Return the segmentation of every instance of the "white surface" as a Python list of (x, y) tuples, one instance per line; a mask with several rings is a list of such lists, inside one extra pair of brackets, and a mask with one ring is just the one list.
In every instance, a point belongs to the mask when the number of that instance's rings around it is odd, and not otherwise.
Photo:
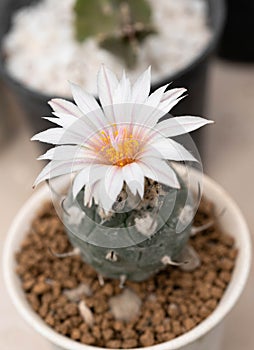
[[(253, 176), (254, 166), (253, 162), (254, 146), (253, 130), (254, 100), (254, 65), (243, 65), (215, 62), (211, 70), (208, 117), (216, 121), (215, 125), (207, 128), (206, 149), (206, 157), (205, 161), (208, 173), (228, 190), (236, 200), (246, 216), (250, 229), (254, 232), (253, 200), (254, 196)], [(31, 186), (40, 168), (39, 163), (35, 159), (39, 154), (38, 149), (28, 141), (31, 134), (27, 129), (23, 130), (21, 126), (22, 117), (20, 108), (12, 111), (18, 121), (17, 127), (18, 133), (8, 147), (0, 149), (0, 192), (1, 196), (0, 207), (0, 224), (1, 252), (8, 227), (15, 214), (32, 192)], [(0, 305), (0, 349), (7, 350), (50, 350), (48, 343), (27, 326), (17, 313), (11, 303), (3, 284), (2, 275), (0, 275), (0, 288), (1, 292)], [(253, 308), (254, 270), (254, 262), (252, 263), (252, 272), (246, 289), (238, 304), (228, 317), (227, 325), (225, 330), (223, 350), (249, 350), (254, 348), (254, 334), (253, 330), (254, 318)], [(0, 105), (0, 113), (4, 118), (2, 110)]]

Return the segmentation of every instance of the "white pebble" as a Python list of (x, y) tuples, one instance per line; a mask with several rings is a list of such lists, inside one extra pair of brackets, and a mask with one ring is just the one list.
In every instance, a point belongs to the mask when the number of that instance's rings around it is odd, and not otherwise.
[(125, 289), (121, 294), (113, 297), (109, 300), (109, 304), (111, 309), (112, 314), (114, 315), (115, 319), (125, 321), (129, 321), (136, 316), (137, 316), (140, 310), (141, 302), (141, 300), (136, 293), (135, 293), (129, 289)]
[(79, 311), (81, 316), (85, 322), (86, 323), (90, 326), (92, 326), (94, 322), (94, 319), (92, 311), (87, 306), (85, 303), (84, 299), (83, 301), (82, 300), (78, 305)]
[(91, 296), (92, 294), (92, 292), (89, 286), (83, 283), (76, 288), (69, 290), (64, 290), (64, 295), (66, 295), (69, 300), (75, 302), (80, 300), (80, 299), (83, 295), (87, 296)]

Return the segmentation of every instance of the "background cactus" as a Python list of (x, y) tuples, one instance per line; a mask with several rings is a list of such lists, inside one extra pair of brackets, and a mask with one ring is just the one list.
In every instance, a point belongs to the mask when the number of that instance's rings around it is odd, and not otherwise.
[(104, 219), (97, 206), (93, 204), (91, 208), (85, 207), (83, 203), (84, 194), (82, 189), (75, 201), (73, 201), (71, 191), (64, 203), (64, 222), (68, 230), (68, 236), (74, 247), (79, 247), (84, 260), (98, 271), (102, 276), (123, 280), (128, 279), (136, 281), (144, 280), (178, 258), (189, 238), (192, 220), (184, 220), (182, 213), (184, 206), (193, 207), (193, 201), (184, 182), (179, 178), (181, 189), (174, 189), (163, 186), (151, 180), (146, 179), (146, 190), (144, 198), (135, 209), (127, 211), (128, 201), (123, 200), (125, 189), (121, 192), (115, 205), (115, 213)]
[(100, 46), (118, 56), (125, 61), (126, 66), (131, 67), (135, 66), (138, 47), (143, 40), (150, 34), (156, 33), (151, 21), (151, 10), (147, 0), (77, 0), (74, 8), (75, 14), (75, 23), (76, 37), (81, 42), (89, 37), (96, 37)]

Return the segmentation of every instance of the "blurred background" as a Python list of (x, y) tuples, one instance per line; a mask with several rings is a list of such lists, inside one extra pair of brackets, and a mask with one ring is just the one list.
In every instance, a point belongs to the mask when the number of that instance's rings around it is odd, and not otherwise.
[[(254, 3), (250, 0), (229, 0), (225, 2), (221, 0), (188, 0), (189, 10), (186, 22), (199, 12), (200, 17), (205, 6), (206, 23), (210, 31), (207, 42), (188, 48), (199, 47), (200, 51), (196, 52), (189, 61), (183, 62), (182, 66), (170, 71), (170, 63), (164, 65), (166, 70), (157, 72), (153, 82), (153, 89), (169, 81), (174, 81), (174, 85), (188, 87), (189, 95), (186, 101), (173, 114), (192, 114), (201, 115), (215, 121), (215, 125), (209, 127), (194, 135), (194, 139), (200, 151), (205, 171), (228, 191), (236, 201), (244, 213), (251, 231), (254, 232), (253, 200), (254, 196), (253, 176), (254, 134), (254, 29), (253, 25)], [(29, 41), (29, 30), (19, 33), (20, 41), (15, 49), (15, 40), (10, 44), (6, 44), (6, 35), (11, 29), (11, 19), (18, 8), (28, 5), (32, 1), (12, 1), (0, 0), (0, 163), (1, 167), (0, 176), (0, 226), (1, 250), (10, 223), (27, 198), (32, 194), (32, 184), (43, 164), (35, 159), (45, 151), (40, 145), (29, 141), (33, 134), (49, 126), (40, 122), (42, 117), (50, 114), (45, 102), (52, 96), (51, 92), (27, 84), (10, 69), (11, 65), (20, 64), (19, 69), (25, 64), (24, 57), (31, 60), (32, 51), (18, 61), (7, 62), (11, 54), (16, 59), (22, 50), (21, 43)], [(12, 306), (4, 286), (1, 272), (0, 281), (1, 290), (0, 311), (0, 348), (6, 350), (33, 349), (48, 350), (48, 345), (29, 328), (25, 325)], [(252, 331), (254, 320), (253, 306), (254, 270), (253, 266), (248, 285), (238, 305), (228, 317), (224, 340), (224, 350), (249, 350), (254, 348), (254, 335)], [(148, 48), (142, 47), (143, 43), (139, 43), (139, 51), (134, 53), (138, 58), (146, 50), (146, 58), (152, 60), (152, 65), (155, 58), (149, 56)], [(41, 34), (32, 27), (37, 42), (32, 42), (31, 49), (39, 45)], [(177, 39), (181, 49), (181, 41), (184, 34), (179, 25)], [(170, 14), (169, 17), (163, 19), (163, 27), (170, 28)], [(170, 11), (179, 11), (179, 22), (184, 18), (181, 11), (173, 7)], [(25, 14), (18, 19), (25, 27)], [(193, 32), (197, 30), (194, 22), (189, 22)], [(132, 29), (138, 40), (140, 34), (136, 28)], [(65, 92), (61, 93), (56, 92), (55, 96), (65, 96)], [(164, 0), (157, 0), (158, 7), (163, 4)], [(55, 1), (43, 1), (51, 4), (51, 11)], [(31, 74), (35, 74), (34, 67), (30, 66)], [(189, 4), (195, 1), (194, 10)], [(99, 52), (93, 55), (102, 59)], [(45, 53), (45, 57), (50, 61), (51, 57)], [(127, 40), (127, 44), (131, 47), (133, 43)], [(64, 2), (72, 4), (74, 0)], [(160, 9), (151, 8), (154, 12)], [(172, 61), (169, 57), (166, 63)], [(148, 39), (153, 43), (152, 37)], [(173, 0), (172, 4), (179, 1)], [(108, 59), (108, 54), (103, 58)]]

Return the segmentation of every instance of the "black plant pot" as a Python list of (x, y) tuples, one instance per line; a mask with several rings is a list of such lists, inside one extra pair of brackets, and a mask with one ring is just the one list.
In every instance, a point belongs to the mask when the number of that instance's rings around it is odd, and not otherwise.
[[(153, 85), (151, 90), (154, 90), (160, 86), (173, 81), (172, 87), (186, 87), (189, 91), (190, 97), (185, 99), (174, 109), (173, 114), (179, 115), (183, 114), (202, 115), (204, 110), (206, 91), (207, 74), (210, 58), (217, 44), (223, 27), (225, 10), (224, 9), (224, 0), (207, 0), (209, 4), (209, 24), (213, 31), (213, 36), (205, 50), (188, 66), (176, 74), (169, 76)], [(51, 111), (46, 102), (53, 97), (33, 90), (32, 90), (15, 80), (5, 69), (5, 60), (4, 53), (0, 51), (0, 75), (10, 89), (14, 90), (18, 99), (23, 107), (28, 118), (33, 132), (38, 132), (52, 126), (53, 125), (40, 117), (50, 115)], [(20, 7), (30, 4), (36, 0), (1, 0), (0, 5), (0, 45), (3, 38), (10, 28), (12, 15)], [(201, 138), (202, 134), (198, 131), (192, 135), (195, 142), (200, 152), (202, 153), (202, 142)]]
[(218, 52), (221, 57), (227, 59), (238, 61), (249, 62), (254, 62), (254, 25), (253, 21), (254, 15), (254, 0), (226, 0), (227, 10), (227, 14), (226, 21), (222, 37), (220, 43)]

